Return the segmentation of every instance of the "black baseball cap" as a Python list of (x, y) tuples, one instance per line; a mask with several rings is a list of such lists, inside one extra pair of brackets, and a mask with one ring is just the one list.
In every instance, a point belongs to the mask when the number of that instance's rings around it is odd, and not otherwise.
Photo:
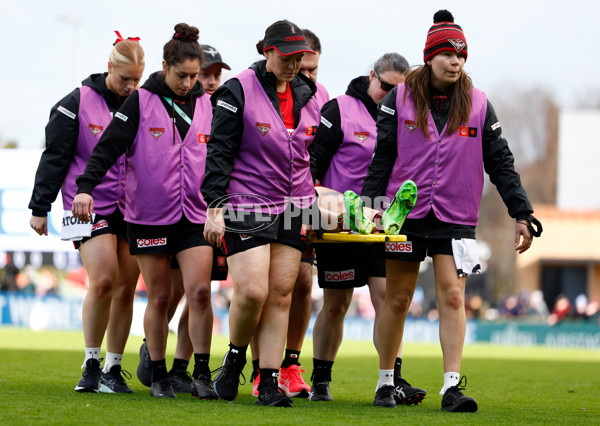
[(203, 69), (207, 68), (215, 64), (220, 64), (223, 69), (231, 70), (230, 66), (223, 62), (222, 58), (219, 52), (213, 47), (204, 43), (202, 46), (204, 52), (205, 60), (204, 64), (202, 66)]
[(315, 53), (314, 51), (310, 49), (302, 33), (286, 33), (271, 37), (265, 40), (264, 43), (263, 52), (273, 49), (283, 56), (286, 56), (302, 52)]

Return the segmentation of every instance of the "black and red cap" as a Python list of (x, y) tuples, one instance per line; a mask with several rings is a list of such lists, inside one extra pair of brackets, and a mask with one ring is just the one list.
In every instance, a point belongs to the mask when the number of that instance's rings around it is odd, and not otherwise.
[(434, 24), (430, 28), (427, 35), (426, 44), (423, 51), (424, 55), (424, 63), (438, 54), (445, 51), (455, 52), (462, 55), (467, 58), (468, 54), (466, 38), (462, 29), (459, 25), (454, 23), (454, 17), (448, 10), (440, 10), (434, 14)]
[(284, 33), (269, 37), (264, 42), (263, 52), (273, 49), (281, 55), (286, 56), (292, 55), (298, 53), (305, 52), (314, 54), (315, 52), (309, 48), (304, 36), (302, 33)]

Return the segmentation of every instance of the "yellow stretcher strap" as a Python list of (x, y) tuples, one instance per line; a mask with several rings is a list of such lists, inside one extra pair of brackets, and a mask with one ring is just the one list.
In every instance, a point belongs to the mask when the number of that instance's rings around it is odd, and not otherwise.
[(376, 243), (385, 242), (405, 242), (407, 239), (406, 235), (387, 235), (383, 233), (364, 234), (344, 232), (334, 233), (324, 233), (321, 239), (317, 238), (316, 234), (313, 232), (308, 235), (309, 242), (314, 243), (325, 243), (348, 242)]

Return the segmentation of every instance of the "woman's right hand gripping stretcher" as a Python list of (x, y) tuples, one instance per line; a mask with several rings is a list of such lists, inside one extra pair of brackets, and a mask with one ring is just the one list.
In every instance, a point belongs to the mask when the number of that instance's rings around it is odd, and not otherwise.
[(92, 196), (84, 193), (80, 193), (75, 196), (72, 206), (72, 212), (75, 217), (84, 222), (88, 223), (93, 212), (94, 203)]

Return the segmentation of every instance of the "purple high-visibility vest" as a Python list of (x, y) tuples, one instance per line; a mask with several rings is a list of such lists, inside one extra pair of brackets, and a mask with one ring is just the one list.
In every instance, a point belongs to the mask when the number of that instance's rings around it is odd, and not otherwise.
[(404, 103), (405, 84), (401, 84), (398, 88), (396, 107), (398, 122), (397, 136), (398, 154), (391, 173), (386, 192), (386, 196), (391, 200), (402, 183), (407, 179), (414, 180), (418, 188), (417, 204), (409, 214), (408, 218), (423, 218), (431, 208), (439, 220), (450, 223), (473, 226), (477, 225), (480, 204), (484, 182), (483, 177), (482, 137), (487, 107), (487, 100), (485, 94), (474, 87), (471, 93), (472, 105), (469, 120), (451, 135), (445, 134), (446, 128), (439, 134), (430, 111), (428, 115), (428, 124), (429, 140), (416, 125), (416, 110), (409, 90)]
[(137, 135), (127, 155), (128, 163), (126, 189), (127, 207), (125, 213), (125, 221), (146, 225), (170, 225), (180, 220), (183, 214), (193, 223), (204, 224), (206, 217), (206, 204), (200, 192), (200, 187), (204, 177), (206, 153), (206, 139), (210, 133), (212, 111), (209, 97), (204, 95), (197, 98), (191, 125), (183, 141), (176, 129), (169, 114), (158, 95), (142, 88), (139, 92), (140, 120)]
[(320, 83), (316, 82), (317, 90), (315, 96), (319, 109), (321, 109), (324, 105), (326, 103), (330, 100), (330, 96), (328, 92), (324, 86)]
[[(112, 119), (111, 113), (103, 97), (91, 87), (83, 86), (79, 88), (80, 94), (80, 101), (78, 115), (79, 126), (77, 142), (74, 155), (71, 160), (67, 174), (61, 188), (64, 210), (71, 210), (74, 198), (77, 192), (76, 177), (83, 174), (89, 158), (100, 137)], [(125, 155), (119, 158), (116, 164), (109, 169), (99, 185), (95, 187), (92, 193), (94, 201), (94, 211), (101, 215), (107, 215), (115, 211), (117, 204), (123, 212), (125, 174), (126, 170), (125, 163)]]
[(376, 123), (362, 101), (349, 95), (342, 95), (336, 99), (339, 107), (341, 127), (344, 136), (341, 144), (333, 156), (329, 167), (322, 180), (322, 185), (342, 193), (348, 190), (360, 193), (373, 153), (377, 136)]
[[(311, 98), (301, 111), (299, 121), (293, 133), (289, 134), (281, 117), (272, 104), (252, 69), (247, 69), (237, 76), (244, 91), (245, 103), (243, 115), (244, 129), (241, 142), (230, 177), (228, 192), (230, 203), (234, 210), (250, 208), (259, 210), (264, 213), (279, 214), (285, 209), (289, 200), (299, 207), (307, 207), (314, 202), (315, 192), (310, 169), (310, 160), (307, 148), (313, 140), (320, 120), (320, 112), (315, 99)], [(258, 195), (266, 199), (264, 205), (251, 196), (245, 200), (238, 196), (241, 195)]]

